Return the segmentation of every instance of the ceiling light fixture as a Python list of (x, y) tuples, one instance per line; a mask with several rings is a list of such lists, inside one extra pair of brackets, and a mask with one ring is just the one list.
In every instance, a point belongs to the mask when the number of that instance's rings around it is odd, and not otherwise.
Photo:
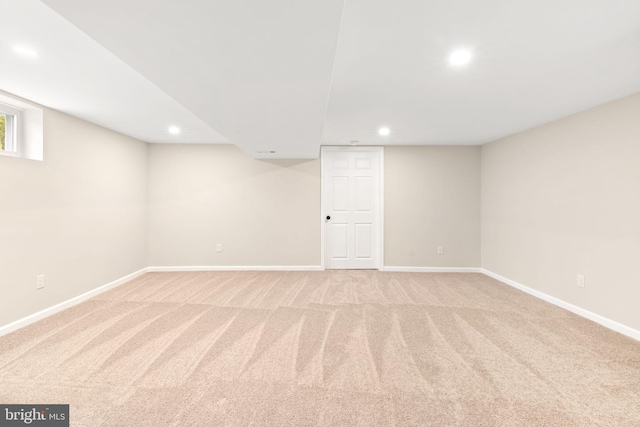
[(22, 56), (30, 58), (37, 58), (39, 53), (35, 50), (24, 46), (17, 45), (12, 48), (14, 52)]
[(452, 65), (456, 66), (460, 66), (465, 65), (470, 62), (472, 56), (470, 51), (465, 49), (460, 49), (453, 52), (449, 57), (449, 61)]
[(382, 136), (388, 136), (390, 133), (390, 129), (387, 127), (381, 127), (378, 131), (378, 133)]
[(179, 127), (175, 126), (170, 126), (168, 130), (170, 134), (176, 135), (180, 134), (181, 131)]

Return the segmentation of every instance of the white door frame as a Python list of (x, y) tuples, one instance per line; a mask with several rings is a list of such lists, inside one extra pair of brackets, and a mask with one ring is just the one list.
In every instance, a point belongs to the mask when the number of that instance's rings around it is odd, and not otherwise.
[(324, 169), (323, 164), (325, 160), (325, 152), (378, 152), (380, 161), (379, 174), (379, 189), (378, 230), (379, 237), (378, 260), (378, 270), (383, 271), (384, 265), (384, 147), (380, 146), (321, 146), (321, 210), (320, 214), (321, 246), (321, 269), (325, 271), (325, 219), (326, 215), (325, 210), (326, 204), (324, 182)]

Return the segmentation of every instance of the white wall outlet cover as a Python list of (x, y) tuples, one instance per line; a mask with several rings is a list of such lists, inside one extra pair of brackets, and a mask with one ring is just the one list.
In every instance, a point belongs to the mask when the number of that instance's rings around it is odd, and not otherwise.
[(41, 289), (44, 287), (45, 283), (45, 276), (43, 275), (38, 275), (36, 278), (36, 290)]

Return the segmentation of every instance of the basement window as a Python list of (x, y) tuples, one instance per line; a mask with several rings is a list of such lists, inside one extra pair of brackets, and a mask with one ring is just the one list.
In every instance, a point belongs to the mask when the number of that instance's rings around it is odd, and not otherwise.
[(0, 151), (4, 154), (17, 155), (17, 125), (20, 114), (19, 110), (0, 104)]
[(0, 156), (6, 156), (43, 161), (43, 141), (44, 137), (43, 126), (43, 109), (32, 104), (0, 93)]

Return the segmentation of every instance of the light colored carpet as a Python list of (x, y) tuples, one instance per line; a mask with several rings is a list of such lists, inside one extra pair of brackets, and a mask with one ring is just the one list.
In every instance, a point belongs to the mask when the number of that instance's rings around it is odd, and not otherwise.
[(240, 272), (152, 273), (0, 339), (0, 403), (70, 403), (72, 426), (592, 426), (640, 426), (640, 343), (511, 288), (481, 274), (384, 273), (372, 271), (331, 271), (323, 272)]

